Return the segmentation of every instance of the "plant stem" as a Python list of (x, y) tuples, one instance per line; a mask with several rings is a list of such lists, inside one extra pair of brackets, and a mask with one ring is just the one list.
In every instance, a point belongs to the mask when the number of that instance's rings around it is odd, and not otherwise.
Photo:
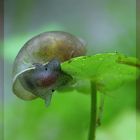
[(97, 104), (97, 98), (96, 100), (97, 96), (97, 92), (95, 83), (92, 81), (91, 82), (91, 114), (90, 118), (91, 116), (90, 120), (89, 135), (89, 136), (88, 140), (95, 140), (96, 125), (96, 116), (97, 110), (96, 112)]

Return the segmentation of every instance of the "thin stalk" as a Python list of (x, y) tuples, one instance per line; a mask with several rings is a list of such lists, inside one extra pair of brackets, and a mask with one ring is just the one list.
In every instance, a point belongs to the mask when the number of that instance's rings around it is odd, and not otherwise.
[(91, 111), (90, 118), (91, 116), (90, 120), (89, 135), (88, 140), (95, 140), (96, 126), (96, 118), (97, 110), (96, 112), (97, 104), (97, 92), (95, 83), (92, 81), (91, 82)]

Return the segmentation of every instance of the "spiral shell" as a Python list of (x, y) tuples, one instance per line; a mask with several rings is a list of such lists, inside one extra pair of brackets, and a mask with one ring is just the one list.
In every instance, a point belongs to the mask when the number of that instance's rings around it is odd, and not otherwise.
[[(31, 100), (36, 98), (37, 96), (38, 95), (33, 92), (37, 90), (38, 94), (42, 95), (41, 91), (42, 92), (47, 94), (49, 87), (44, 87), (40, 89), (35, 88), (35, 90), (30, 90), (27, 82), (25, 76), (29, 79), (34, 79), (35, 82), (37, 80), (29, 76), (35, 75), (33, 73), (44, 73), (49, 77), (50, 75), (53, 76), (56, 74), (56, 79), (55, 83), (57, 80), (57, 78), (60, 79), (60, 74), (64, 81), (60, 83), (62, 84), (65, 80), (63, 79), (69, 79), (67, 74), (64, 74), (60, 69), (56, 71), (54, 68), (50, 68), (50, 66), (55, 66), (54, 63), (55, 62), (60, 66), (58, 62), (63, 62), (68, 60), (74, 57), (85, 55), (86, 52), (85, 45), (84, 41), (68, 33), (59, 31), (54, 31), (50, 32), (46, 32), (38, 35), (29, 40), (21, 49), (15, 59), (13, 67), (13, 92), (20, 98), (26, 100)], [(44, 71), (46, 70), (44, 68), (46, 65), (49, 70), (49, 73)], [(36, 65), (40, 65), (38, 70), (36, 66)], [(52, 61), (49, 65), (47, 64), (51, 61)], [(60, 85), (58, 81), (57, 86)], [(53, 61), (51, 60), (56, 60), (58, 61)], [(56, 86), (51, 86), (54, 88)]]

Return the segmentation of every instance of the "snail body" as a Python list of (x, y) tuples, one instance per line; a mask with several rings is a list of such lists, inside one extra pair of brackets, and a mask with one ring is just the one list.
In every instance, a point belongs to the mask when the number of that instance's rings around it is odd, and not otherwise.
[(20, 98), (24, 100), (31, 100), (36, 98), (39, 97), (46, 100), (46, 101), (51, 99), (52, 92), (56, 89), (68, 83), (72, 77), (61, 70), (61, 65), (60, 67), (61, 62), (67, 61), (68, 60), (74, 57), (79, 57), (77, 56), (85, 55), (86, 51), (85, 49), (85, 45), (82, 40), (68, 33), (59, 31), (54, 31), (52, 32), (46, 32), (38, 35), (34, 37), (26, 43), (25, 44), (21, 49), (18, 54), (15, 60), (13, 70), (13, 92)]

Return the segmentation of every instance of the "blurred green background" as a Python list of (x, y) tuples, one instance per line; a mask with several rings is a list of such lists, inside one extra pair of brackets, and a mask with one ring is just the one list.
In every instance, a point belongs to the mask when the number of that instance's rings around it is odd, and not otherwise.
[[(5, 44), (4, 53), (5, 57), (4, 66), (4, 97), (5, 95), (4, 104), (4, 139), (7, 140), (87, 140), (88, 131), (90, 116), (90, 96), (88, 95), (81, 94), (75, 91), (68, 93), (56, 93), (53, 97), (51, 105), (46, 109), (44, 102), (40, 99), (38, 99), (31, 101), (24, 101), (18, 98), (13, 94), (11, 89), (12, 83), (12, 72), (13, 62), (18, 52), (25, 42), (34, 36), (45, 31), (60, 30), (68, 32), (81, 37), (87, 42), (87, 55), (106, 52), (113, 52), (117, 51), (130, 56), (136, 56), (136, 0), (120, 0), (116, 1), (108, 0), (58, 0), (60, 1), (52, 0), (5, 0), (5, 41), (4, 39)], [(105, 102), (104, 113), (101, 127), (97, 128), (97, 140), (136, 140), (136, 91), (135, 82), (131, 82), (113, 92), (106, 95)], [(137, 123), (140, 123), (140, 118), (138, 113), (137, 116)], [(137, 131), (140, 131), (139, 127)]]

